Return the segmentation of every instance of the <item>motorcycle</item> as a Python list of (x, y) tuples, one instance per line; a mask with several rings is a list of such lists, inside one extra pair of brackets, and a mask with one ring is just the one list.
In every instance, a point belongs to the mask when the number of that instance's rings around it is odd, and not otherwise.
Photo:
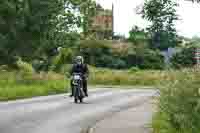
[(83, 81), (82, 74), (80, 73), (73, 73), (72, 80), (73, 87), (74, 101), (76, 103), (78, 103), (79, 100), (81, 104), (83, 101), (84, 96), (83, 85)]

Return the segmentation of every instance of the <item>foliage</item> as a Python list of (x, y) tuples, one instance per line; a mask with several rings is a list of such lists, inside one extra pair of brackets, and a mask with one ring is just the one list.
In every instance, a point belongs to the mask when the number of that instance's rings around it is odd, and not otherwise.
[(200, 105), (199, 100), (200, 96), (199, 91), (199, 86), (200, 84), (199, 79), (200, 79), (198, 70), (190, 69), (185, 69), (185, 70), (173, 72), (175, 71), (172, 71), (167, 73), (165, 81), (161, 85), (159, 101), (158, 111), (159, 111), (156, 115), (153, 121), (153, 123), (154, 133), (198, 133), (200, 129)]
[(195, 52), (197, 47), (195, 46), (189, 46), (191, 47), (186, 47), (182, 49), (182, 51), (177, 53), (172, 57), (171, 61), (172, 67), (176, 68), (180, 68), (178, 69), (182, 68), (193, 67), (196, 63), (195, 56)]
[(176, 8), (178, 6), (177, 4), (174, 0), (146, 0), (144, 4), (142, 13), (143, 17), (152, 23), (148, 29), (149, 32), (151, 36), (150, 46), (153, 48), (157, 48), (162, 50), (166, 49), (170, 47), (174, 47), (177, 43), (177, 38), (175, 26), (175, 21), (179, 19), (178, 18), (175, 7)]
[(200, 43), (200, 37), (196, 36), (194, 36), (194, 38), (193, 36), (191, 40), (190, 38), (190, 43), (194, 45), (199, 45)]
[(136, 72), (141, 70), (137, 67), (133, 67), (128, 70), (131, 72)]
[(93, 20), (93, 18), (95, 15), (98, 9), (96, 9), (96, 5), (97, 6), (95, 1), (91, 0), (84, 0), (82, 3), (82, 0), (80, 0), (82, 4), (80, 7), (80, 11), (83, 15), (82, 22), (82, 26), (81, 24), (83, 31), (84, 37), (88, 38), (89, 36), (90, 38), (90, 28), (92, 24)]
[[(16, 71), (9, 72), (0, 70), (1, 73), (0, 78), (0, 101), (18, 99), (31, 97), (35, 96), (39, 96), (53, 94), (66, 93), (68, 90), (70, 84), (69, 83), (69, 78), (66, 72), (71, 68), (71, 65), (66, 65), (62, 68), (64, 73), (63, 74), (59, 74), (50, 72), (46, 73), (42, 72), (39, 74), (33, 73), (28, 75), (24, 75), (24, 73), (20, 71)], [(165, 72), (157, 71), (134, 71), (134, 72), (127, 70), (124, 71), (108, 69), (102, 69), (89, 66), (90, 71), (89, 82), (92, 85), (125, 85), (154, 86), (154, 85), (159, 83), (161, 78), (162, 80), (163, 78), (161, 74)]]
[(47, 35), (46, 34), (50, 32), (56, 24), (55, 20), (60, 12), (60, 8), (61, 8), (63, 3), (50, 0), (48, 1), (28, 0), (14, 1), (10, 1), (6, 0), (0, 2), (1, 8), (0, 12), (1, 16), (1, 31), (0, 29), (1, 38), (3, 38), (4, 42), (1, 46), (1, 49), (5, 51), (4, 54), (9, 57), (11, 56), (15, 56), (16, 55), (24, 58), (26, 56), (27, 60), (31, 57), (32, 57), (34, 52), (40, 44), (40, 41), (44, 39)]
[(163, 71), (157, 71), (149, 70), (139, 71), (125, 70), (118, 70), (106, 69), (98, 68), (92, 69), (90, 68), (91, 73), (90, 74), (89, 80), (90, 84), (97, 85), (123, 85), (128, 86), (126, 85), (133, 86), (155, 86), (161, 82), (159, 81), (165, 77), (162, 76), (166, 73)]
[(34, 73), (34, 70), (31, 64), (28, 63), (21, 60), (23, 59), (19, 58), (17, 62), (18, 69), (22, 72), (30, 74)]
[(68, 91), (69, 85), (68, 87), (69, 83), (68, 80), (64, 80), (64, 77), (61, 75), (54, 73), (48, 73), (34, 74), (24, 75), (24, 73), (17, 71), (19, 72), (11, 72), (1, 71), (0, 80), (0, 101), (4, 101), (11, 100), (26, 98), (37, 96), (42, 96), (56, 94), (62, 93), (66, 93)]
[(128, 39), (129, 41), (135, 43), (133, 44), (137, 44), (141, 42), (139, 41), (146, 41), (148, 38), (148, 34), (143, 30), (145, 29), (141, 29), (137, 26), (134, 26), (129, 32), (129, 38)]
[(61, 68), (63, 64), (68, 64), (72, 63), (72, 60), (73, 54), (72, 50), (68, 48), (69, 49), (65, 48), (62, 48), (57, 56), (54, 58), (51, 68), (53, 71), (59, 71)]
[[(94, 5), (95, 2), (88, 0), (81, 1), (73, 0), (11, 0), (4, 0), (0, 2), (0, 39), (1, 43), (0, 50), (1, 64), (8, 64), (10, 65), (17, 61), (15, 57), (20, 57), (26, 61), (30, 61), (34, 58), (40, 56), (45, 57), (49, 62), (51, 56), (55, 56), (55, 49), (59, 46), (65, 46), (69, 44), (73, 41), (75, 34), (69, 34), (88, 21), (89, 17), (84, 17), (95, 7), (87, 6), (90, 5)], [(81, 22), (83, 18), (84, 22)], [(86, 10), (88, 12), (83, 12)]]
[[(85, 58), (85, 62), (91, 65), (97, 66), (96, 65), (98, 64), (96, 63), (101, 63), (101, 61), (102, 60), (98, 58), (104, 58), (104, 55), (106, 55), (110, 54), (111, 50), (109, 45), (104, 43), (104, 42), (97, 40), (87, 40), (85, 41), (81, 41), (80, 44), (79, 48), (80, 52), (84, 57)], [(100, 62), (96, 61), (99, 60)]]
[(150, 49), (149, 49), (144, 45), (139, 46), (134, 46), (130, 44), (124, 44), (122, 47), (108, 42), (107, 43), (103, 41), (93, 40), (88, 40), (86, 41), (82, 41), (79, 48), (80, 50), (80, 54), (84, 56), (85, 60), (85, 62), (91, 65), (98, 67), (104, 67), (118, 69), (125, 69), (130, 68), (135, 66), (136, 67), (143, 69), (162, 69), (164, 66), (164, 60), (162, 56), (159, 51), (154, 51)]
[(148, 49), (143, 52), (145, 53), (140, 54), (142, 53), (137, 54), (138, 58), (137, 56), (137, 66), (142, 69), (164, 69), (165, 64), (164, 63), (164, 58), (159, 51), (148, 50)]

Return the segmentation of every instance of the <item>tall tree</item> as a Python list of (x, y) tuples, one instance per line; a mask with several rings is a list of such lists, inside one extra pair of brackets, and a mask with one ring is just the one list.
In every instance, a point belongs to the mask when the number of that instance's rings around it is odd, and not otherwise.
[(95, 1), (91, 0), (84, 0), (84, 2), (80, 7), (80, 12), (83, 16), (82, 21), (82, 26), (84, 37), (88, 37), (90, 34), (90, 28), (93, 21), (93, 19), (92, 19), (95, 15), (97, 11), (96, 8), (98, 5), (96, 5)]
[(148, 32), (147, 34), (144, 29), (140, 29), (138, 26), (134, 26), (129, 32), (129, 36), (128, 40), (134, 43), (135, 44), (136, 44), (143, 40), (147, 40), (148, 36)]
[[(44, 53), (47, 57), (50, 50), (55, 47), (61, 43), (66, 42), (67, 36), (76, 29), (82, 26), (82, 24), (89, 20), (88, 18), (85, 19), (85, 15), (89, 12), (90, 8), (82, 5), (93, 3), (93, 1), (89, 0), (83, 0), (85, 1), (79, 0), (1, 0), (0, 3), (0, 55), (1, 60), (0, 64), (9, 64), (14, 62), (14, 57), (19, 56), (26, 60), (30, 60), (34, 55), (38, 55), (38, 49), (40, 54)], [(87, 11), (84, 15), (83, 9), (87, 7)], [(81, 20), (86, 20), (84, 22)]]
[(152, 23), (148, 29), (148, 30), (151, 35), (151, 41), (150, 43), (152, 48), (157, 48), (163, 50), (169, 48), (167, 47), (172, 47), (176, 45), (177, 39), (176, 31), (175, 26), (175, 21), (179, 19), (178, 18), (176, 11), (176, 7), (179, 5), (173, 0), (145, 0), (145, 1), (142, 12), (144, 18), (151, 22)]

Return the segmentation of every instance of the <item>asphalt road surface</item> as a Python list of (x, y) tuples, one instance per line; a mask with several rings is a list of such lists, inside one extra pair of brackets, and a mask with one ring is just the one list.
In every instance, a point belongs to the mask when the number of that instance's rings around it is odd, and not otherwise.
[(68, 94), (58, 95), (54, 96), (40, 97), (29, 99), (7, 102), (0, 102), (0, 133), (82, 133), (86, 131), (89, 127), (93, 125), (97, 122), (107, 117), (123, 110), (137, 106), (149, 101), (152, 97), (156, 95), (156, 91), (149, 89), (116, 89), (102, 88), (98, 88), (89, 92), (89, 97), (85, 99), (83, 104), (75, 104), (72, 98), (69, 97)]

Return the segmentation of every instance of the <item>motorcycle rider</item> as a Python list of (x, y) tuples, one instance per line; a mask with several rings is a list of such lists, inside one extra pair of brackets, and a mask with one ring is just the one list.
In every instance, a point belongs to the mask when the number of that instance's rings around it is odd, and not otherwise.
[[(88, 97), (87, 81), (87, 79), (89, 72), (87, 65), (84, 63), (84, 60), (82, 56), (77, 56), (75, 59), (75, 64), (73, 64), (70, 74), (72, 75), (74, 73), (81, 73), (83, 77), (82, 76), (83, 80), (83, 90), (85, 94), (86, 97)], [(70, 97), (74, 96), (73, 91), (73, 85), (72, 81), (73, 82), (71, 78), (71, 93)]]

